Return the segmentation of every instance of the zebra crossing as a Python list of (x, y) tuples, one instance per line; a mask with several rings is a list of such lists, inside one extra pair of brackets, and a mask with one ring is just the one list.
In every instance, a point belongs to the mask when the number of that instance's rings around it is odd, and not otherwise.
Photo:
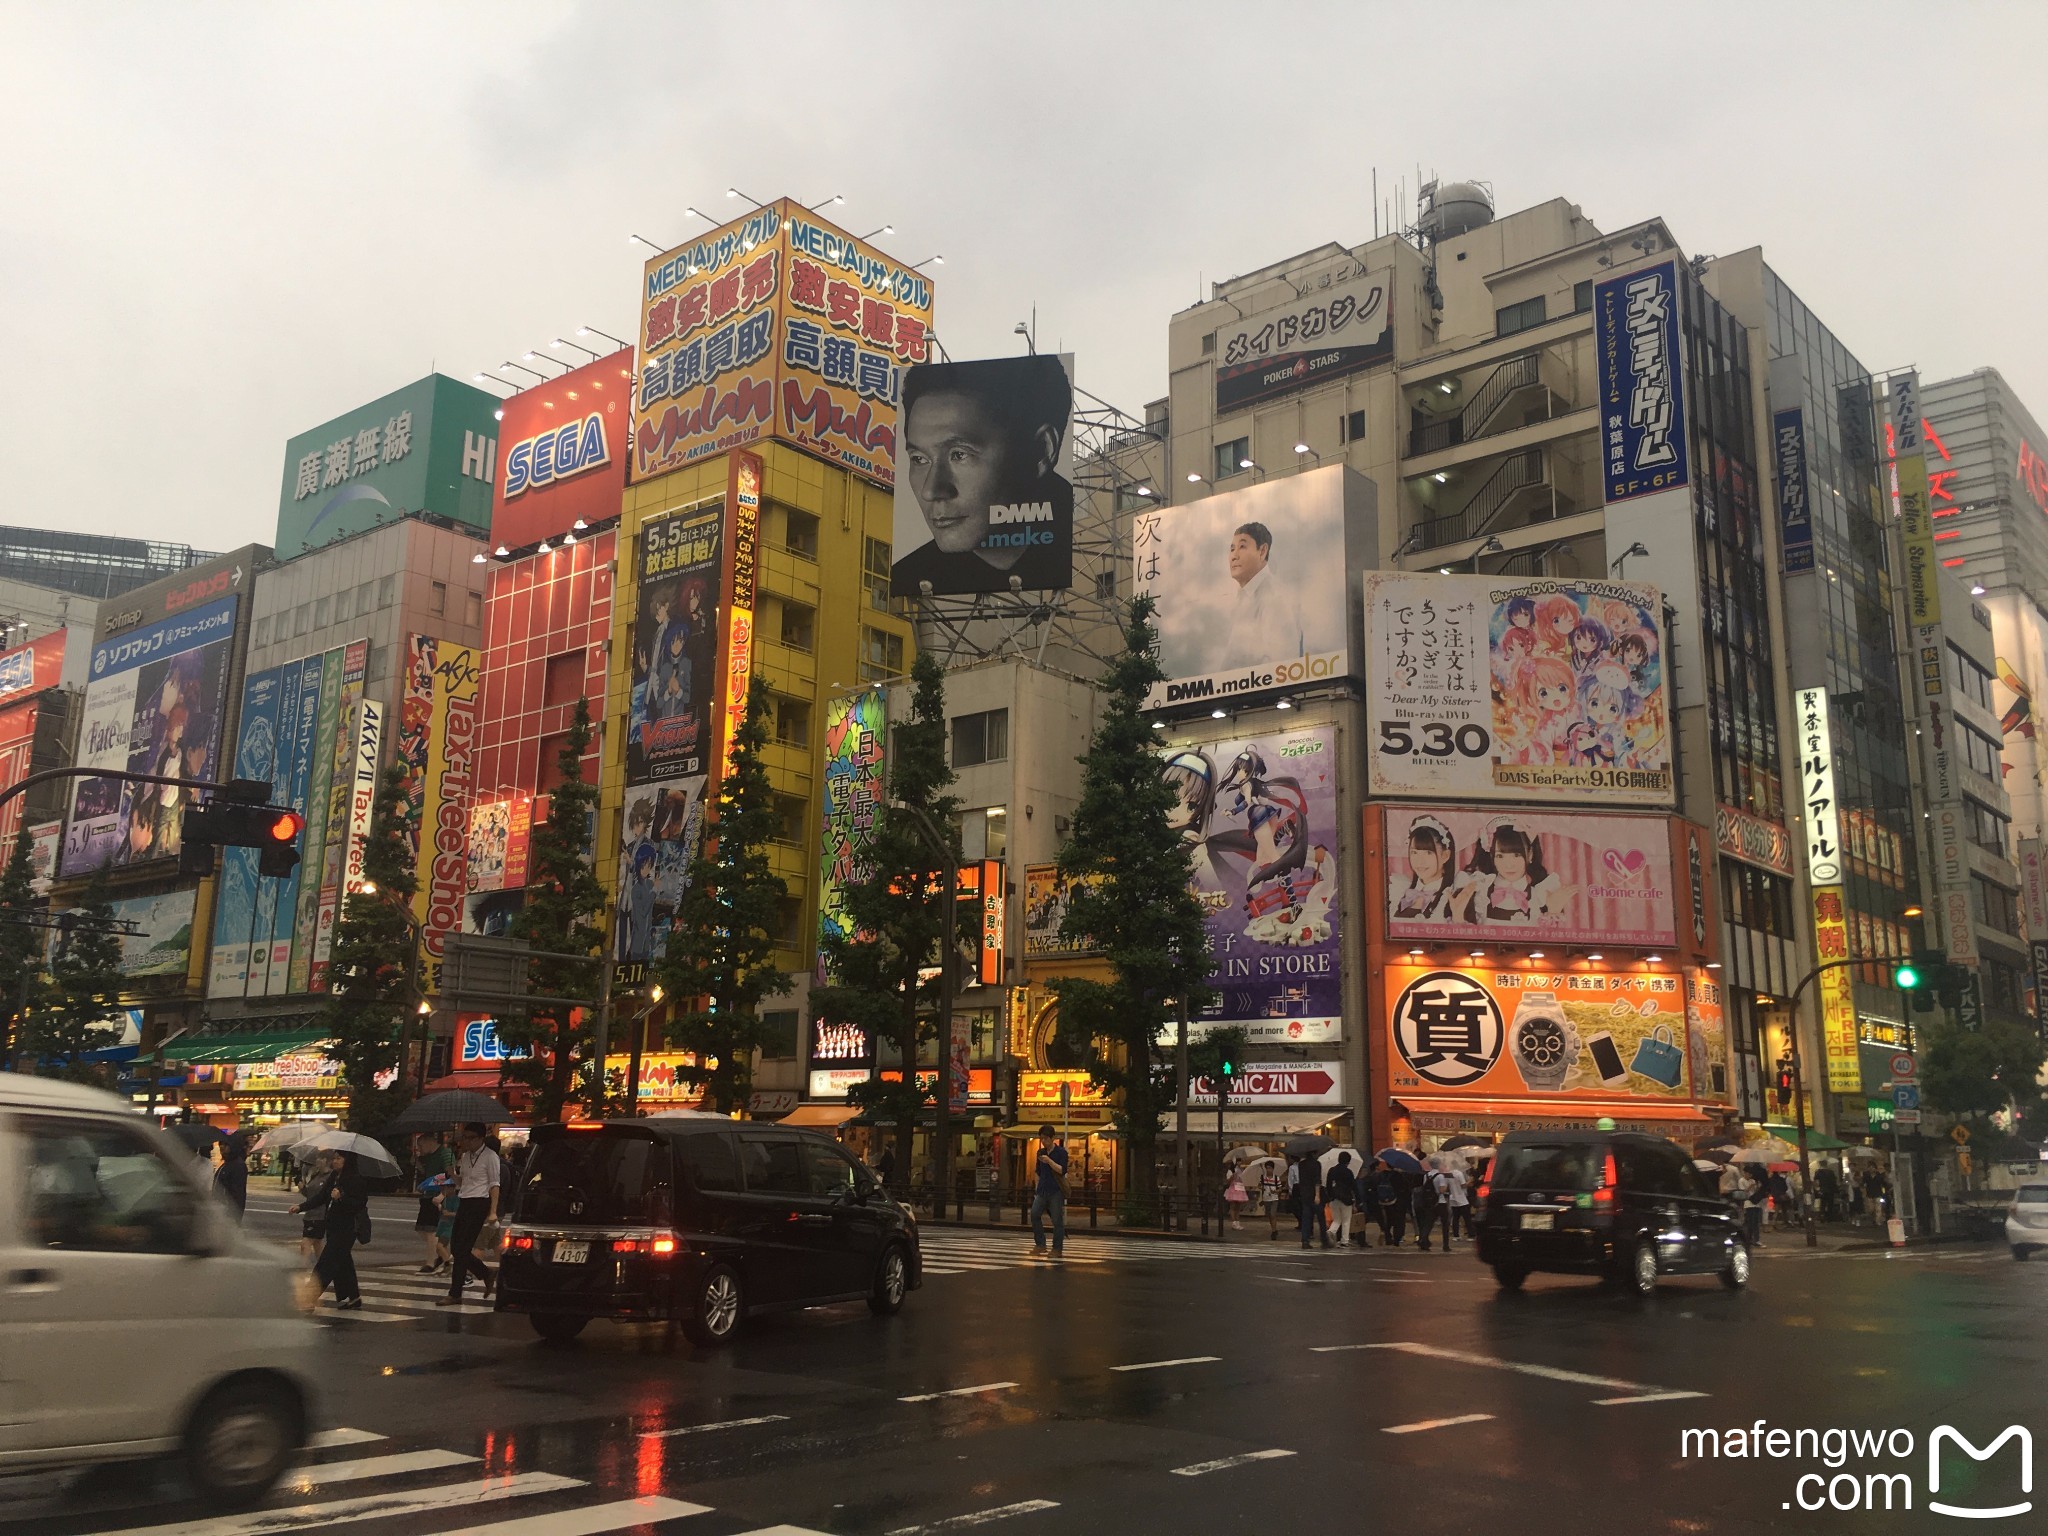
[[(1293, 1260), (1324, 1262), (1394, 1257), (1394, 1251), (1354, 1246), (1302, 1249), (1293, 1231), (1283, 1231), (1279, 1239), (1254, 1240), (1250, 1229), (1224, 1242), (1104, 1236), (1068, 1230), (1062, 1263), (1068, 1267), (1123, 1263), (1179, 1262), (1215, 1259), (1268, 1261)], [(922, 1227), (919, 1237), (927, 1276), (1040, 1267), (1050, 1262), (1033, 1249), (1027, 1232), (993, 1229)]]

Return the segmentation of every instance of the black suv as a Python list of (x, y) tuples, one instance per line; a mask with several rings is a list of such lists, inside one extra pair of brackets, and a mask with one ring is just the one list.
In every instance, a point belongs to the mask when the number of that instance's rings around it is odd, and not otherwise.
[(879, 1315), (893, 1314), (923, 1277), (916, 1219), (885, 1192), (873, 1174), (831, 1139), (815, 1133), (704, 1114), (536, 1127), (506, 1239), (497, 1310), (526, 1313), (543, 1339), (570, 1340), (593, 1318), (675, 1322), (700, 1344), (724, 1343), (747, 1314), (862, 1299)]
[(1707, 1184), (1682, 1148), (1662, 1138), (1638, 1133), (1570, 1130), (1511, 1133), (1504, 1139), (1479, 1187), (1475, 1211), (1479, 1259), (1492, 1266), (1501, 1287), (1518, 1289), (1531, 1271), (1596, 1274), (1628, 1282), (1640, 1294), (1649, 1295), (1664, 1274), (1715, 1273), (1730, 1290), (1743, 1288), (1750, 1276), (1750, 1257), (1735, 1207)]

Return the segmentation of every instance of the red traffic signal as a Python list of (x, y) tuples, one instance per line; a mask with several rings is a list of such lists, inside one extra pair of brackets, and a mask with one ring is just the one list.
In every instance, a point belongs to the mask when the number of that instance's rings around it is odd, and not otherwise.
[(240, 803), (221, 796), (187, 809), (182, 826), (184, 872), (204, 875), (212, 871), (212, 847), (244, 847), (256, 849), (258, 874), (276, 879), (289, 876), (301, 860), (297, 844), (306, 824), (303, 815), (288, 808)]
[(268, 837), (272, 843), (289, 845), (299, 837), (305, 826), (304, 818), (296, 812), (288, 810), (275, 811), (268, 827)]

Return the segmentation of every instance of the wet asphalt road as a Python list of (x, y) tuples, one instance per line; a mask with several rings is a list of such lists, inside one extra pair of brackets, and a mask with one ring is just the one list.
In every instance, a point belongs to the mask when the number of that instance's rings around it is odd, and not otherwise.
[[(522, 1318), (435, 1313), (395, 1220), (364, 1273), (375, 1321), (331, 1321), (321, 1335), (322, 1423), (332, 1436), (255, 1516), (207, 1521), (149, 1474), (0, 1487), (0, 1536), (173, 1528), (188, 1536), (342, 1528), (368, 1536), (561, 1536), (616, 1530), (851, 1536), (1000, 1526), (1002, 1536), (1106, 1532), (1707, 1532), (1958, 1529), (1927, 1510), (1926, 1437), (1947, 1422), (1984, 1446), (2010, 1423), (2048, 1432), (2042, 1389), (2048, 1264), (2017, 1265), (1998, 1247), (1807, 1253), (1793, 1238), (1773, 1237), (1747, 1294), (1729, 1295), (1710, 1277), (1674, 1279), (1647, 1303), (1580, 1280), (1535, 1276), (1522, 1294), (1500, 1293), (1470, 1253), (1310, 1252), (1247, 1230), (1225, 1250), (1076, 1236), (1063, 1268), (1033, 1260), (1015, 1233), (927, 1231), (931, 1275), (897, 1318), (879, 1320), (857, 1305), (756, 1320), (731, 1348), (709, 1353), (652, 1332), (595, 1324), (572, 1346), (541, 1345)], [(1753, 1424), (1911, 1431), (1916, 1454), (1829, 1467), (1813, 1458), (1727, 1461), (1681, 1455), (1683, 1429)], [(1827, 1476), (1908, 1472), (1915, 1509), (1871, 1514), (1799, 1510), (1797, 1497), (1824, 1501)], [(1950, 1458), (1939, 1498), (2008, 1503), (2017, 1463), (2011, 1445), (2000, 1462)], [(2028, 1528), (2040, 1510), (1979, 1528)], [(286, 1230), (259, 1211), (256, 1230)]]

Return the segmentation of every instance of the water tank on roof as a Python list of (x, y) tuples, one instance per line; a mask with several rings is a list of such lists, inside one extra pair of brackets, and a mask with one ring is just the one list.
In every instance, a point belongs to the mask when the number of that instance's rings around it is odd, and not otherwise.
[(1478, 182), (1454, 182), (1441, 185), (1435, 189), (1420, 217), (1420, 229), (1433, 241), (1464, 234), (1491, 222), (1494, 216), (1494, 203), (1490, 191)]

